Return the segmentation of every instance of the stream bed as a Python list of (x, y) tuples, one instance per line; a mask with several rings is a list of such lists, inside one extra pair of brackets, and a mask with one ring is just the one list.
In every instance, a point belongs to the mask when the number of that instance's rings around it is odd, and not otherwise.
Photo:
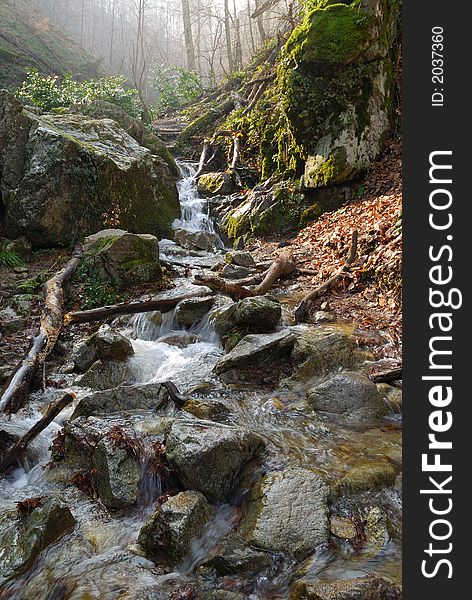
[[(118, 387), (107, 387), (109, 365), (105, 362), (94, 376), (59, 373), (78, 397), (31, 445), (24, 463), (0, 481), (0, 599), (48, 600), (221, 598), (226, 600), (311, 598), (309, 590), (371, 576), (384, 579), (378, 590), (401, 584), (401, 416), (398, 404), (389, 401), (391, 390), (376, 390), (364, 375), (373, 358), (353, 347), (353, 325), (337, 322), (319, 326), (293, 324), (287, 294), (274, 290), (272, 304), (280, 297), (280, 317), (273, 331), (252, 331), (235, 341), (217, 319), (233, 302), (218, 294), (204, 314), (202, 297), (188, 308), (197, 311), (193, 322), (178, 308), (164, 315), (149, 313), (118, 319), (111, 327), (132, 346), (132, 354), (125, 360), (126, 376)], [(183, 177), (179, 183), (182, 217), (174, 226), (177, 231), (208, 234), (216, 250), (188, 249), (169, 240), (160, 241), (161, 258), (173, 263), (177, 271), (171, 295), (201, 294), (202, 287), (191, 284), (191, 273), (224, 261), (226, 251), (209, 216), (208, 203), (198, 196), (193, 179), (194, 165), (182, 164)], [(27, 408), (0, 424), (0, 429), (17, 436), (27, 431), (62, 391), (52, 388), (34, 394)], [(168, 398), (161, 383), (171, 381), (187, 400), (183, 410)], [(397, 598), (393, 595), (368, 596), (364, 597)]]

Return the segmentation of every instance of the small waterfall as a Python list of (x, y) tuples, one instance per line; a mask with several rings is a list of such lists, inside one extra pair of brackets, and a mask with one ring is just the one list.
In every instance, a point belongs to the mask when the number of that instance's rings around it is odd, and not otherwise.
[(220, 248), (224, 249), (224, 244), (215, 230), (213, 222), (209, 214), (209, 205), (207, 200), (199, 196), (194, 178), (196, 171), (196, 167), (191, 163), (182, 162), (178, 164), (184, 177), (178, 183), (178, 190), (180, 199), (181, 213), (181, 218), (173, 222), (173, 229), (182, 229), (191, 232), (206, 232), (216, 236), (219, 242)]

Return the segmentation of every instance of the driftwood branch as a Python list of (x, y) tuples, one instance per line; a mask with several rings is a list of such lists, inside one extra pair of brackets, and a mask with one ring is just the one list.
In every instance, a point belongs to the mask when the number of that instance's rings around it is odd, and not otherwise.
[(170, 298), (117, 304), (84, 311), (69, 312), (64, 317), (64, 325), (102, 321), (114, 317), (127, 314), (132, 314), (155, 311), (167, 312), (175, 308), (180, 301), (209, 294), (203, 292), (202, 293)]
[(210, 274), (195, 274), (195, 283), (198, 285), (204, 285), (215, 291), (228, 295), (235, 300), (262, 295), (266, 294), (273, 286), (277, 280), (290, 274), (296, 270), (296, 266), (290, 258), (286, 257), (280, 257), (273, 262), (271, 266), (265, 273), (261, 282), (253, 288), (248, 288), (237, 282), (233, 282), (226, 280), (219, 276)]
[(357, 250), (358, 233), (357, 229), (352, 231), (350, 250), (348, 257), (342, 267), (332, 276), (321, 285), (306, 295), (295, 311), (294, 315), (297, 323), (300, 323), (305, 321), (310, 305), (313, 302), (318, 298), (338, 280), (344, 273), (348, 271), (355, 258)]
[(11, 447), (3, 455), (0, 460), (0, 472), (3, 473), (11, 466), (19, 461), (30, 443), (43, 431), (47, 428), (50, 423), (59, 415), (62, 410), (72, 402), (75, 397), (73, 394), (66, 394), (56, 403), (50, 406), (44, 416), (24, 435)]
[(62, 328), (63, 300), (64, 292), (63, 287), (65, 283), (74, 273), (82, 257), (82, 245), (77, 245), (73, 252), (72, 257), (63, 269), (46, 282), (44, 307), (41, 315), (39, 331), (31, 341), (29, 350), (17, 366), (10, 377), (0, 399), (0, 410), (9, 413), (16, 413), (25, 403), (31, 383), (39, 367), (43, 364), (55, 345)]

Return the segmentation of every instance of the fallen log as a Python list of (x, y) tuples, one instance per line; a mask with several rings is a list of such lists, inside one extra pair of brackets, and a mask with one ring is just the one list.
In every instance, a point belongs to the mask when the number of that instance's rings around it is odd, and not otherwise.
[(258, 285), (253, 288), (247, 288), (239, 283), (226, 280), (217, 275), (207, 274), (196, 274), (194, 277), (196, 285), (204, 285), (213, 291), (222, 293), (228, 295), (235, 300), (240, 300), (244, 298), (257, 296), (266, 294), (273, 286), (278, 279), (289, 275), (297, 269), (294, 263), (289, 257), (278, 257), (272, 264), (264, 275), (263, 279)]
[(154, 311), (167, 312), (175, 308), (179, 302), (187, 299), (209, 295), (203, 292), (197, 294), (152, 300), (123, 303), (82, 311), (76, 311), (67, 313), (64, 317), (64, 324), (67, 325), (100, 321), (114, 317), (127, 314), (134, 314)]
[(169, 397), (174, 403), (178, 408), (182, 408), (185, 403), (186, 403), (187, 399), (180, 392), (177, 387), (173, 382), (169, 381), (164, 381), (161, 385), (168, 391)]
[(43, 431), (47, 428), (50, 423), (59, 415), (62, 410), (72, 402), (75, 397), (75, 394), (67, 393), (56, 403), (50, 406), (44, 416), (25, 434), (11, 447), (8, 449), (0, 459), (0, 473), (4, 473), (8, 468), (19, 461), (30, 443)]
[(318, 298), (338, 280), (344, 273), (348, 271), (355, 258), (357, 250), (358, 232), (357, 230), (352, 230), (351, 241), (349, 255), (344, 264), (337, 272), (321, 285), (305, 296), (294, 312), (295, 321), (298, 323), (304, 322), (307, 316), (309, 310), (310, 304)]
[(39, 332), (32, 338), (28, 352), (22, 359), (11, 375), (0, 398), (0, 410), (9, 413), (16, 413), (25, 403), (31, 383), (40, 366), (44, 364), (47, 357), (53, 349), (59, 336), (62, 327), (63, 301), (64, 292), (63, 287), (66, 281), (74, 274), (82, 256), (82, 245), (77, 245), (74, 249), (72, 257), (64, 268), (45, 283), (45, 296), (44, 307), (41, 315)]

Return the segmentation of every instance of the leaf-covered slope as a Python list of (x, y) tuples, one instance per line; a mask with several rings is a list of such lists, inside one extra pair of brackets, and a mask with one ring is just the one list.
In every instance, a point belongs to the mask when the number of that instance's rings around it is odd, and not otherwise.
[(42, 73), (62, 75), (68, 73), (77, 78), (91, 78), (99, 76), (101, 70), (97, 61), (89, 55), (76, 44), (65, 36), (45, 18), (35, 12), (25, 3), (14, 2), (10, 0), (1, 0), (0, 5), (0, 88), (12, 90), (18, 87), (25, 78), (27, 68), (32, 67), (39, 69)]

